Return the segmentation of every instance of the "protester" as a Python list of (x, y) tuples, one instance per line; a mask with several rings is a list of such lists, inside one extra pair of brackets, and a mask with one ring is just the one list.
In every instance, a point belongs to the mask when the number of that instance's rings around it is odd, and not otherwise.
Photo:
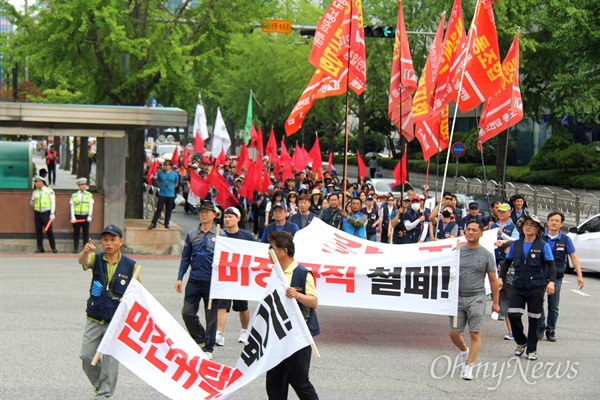
[(457, 223), (453, 221), (455, 209), (451, 206), (445, 206), (441, 214), (441, 221), (436, 224), (437, 225), (430, 224), (429, 229), (430, 240), (435, 241), (449, 238), (453, 238), (458, 237), (459, 231), (459, 227)]
[(318, 215), (319, 219), (320, 219), (327, 224), (337, 229), (341, 229), (342, 222), (343, 218), (341, 215), (340, 202), (340, 196), (338, 193), (334, 193), (328, 196), (328, 201), (329, 207), (322, 210)]
[(468, 203), (468, 214), (461, 219), (460, 218), (459, 224), (460, 236), (464, 236), (464, 232), (467, 222), (471, 220), (478, 220), (483, 221), (484, 217), (482, 213), (480, 213), (480, 208), (479, 203), (475, 202)]
[[(215, 243), (217, 228), (214, 222), (217, 215), (217, 207), (209, 200), (202, 200), (199, 207), (200, 226), (189, 231), (186, 237), (175, 287), (176, 293), (182, 293), (183, 278), (187, 271), (191, 267), (190, 275), (185, 290), (185, 297), (182, 312), (182, 318), (193, 340), (200, 346), (208, 358), (212, 360), (215, 341), (218, 304), (213, 304), (209, 310), (210, 288)], [(201, 324), (198, 314), (201, 299), (204, 303), (204, 309), (206, 325), (206, 330)], [(221, 230), (220, 235), (226, 236)]]
[(55, 238), (52, 227), (52, 222), (55, 218), (55, 210), (56, 204), (54, 191), (50, 187), (46, 185), (46, 180), (40, 176), (34, 176), (34, 189), (30, 200), (30, 204), (34, 209), (34, 217), (36, 232), (37, 249), (34, 253), (44, 253), (43, 240), (43, 233), (46, 232), (51, 249), (53, 253), (57, 253)]
[[(286, 296), (297, 300), (297, 301), (313, 337), (320, 333), (314, 310), (318, 305), (318, 296), (312, 272), (305, 267), (297, 263), (294, 258), (295, 248), (292, 235), (287, 232), (276, 232), (269, 233), (268, 242), (276, 257), (284, 273), (287, 282), (289, 286), (286, 291)], [(300, 400), (317, 400), (318, 396), (314, 387), (309, 379), (310, 360), (312, 351), (310, 346), (306, 346), (287, 358), (266, 373), (266, 389), (269, 400), (283, 400), (288, 398), (289, 384), (293, 388)]]
[(289, 218), (289, 222), (296, 224), (300, 229), (302, 229), (309, 225), (316, 216), (316, 215), (309, 210), (310, 204), (310, 200), (309, 195), (303, 194), (298, 197), (298, 212), (294, 214)]
[[(246, 342), (248, 335), (248, 326), (250, 318), (250, 314), (247, 300), (226, 300), (218, 299), (218, 313), (216, 339), (216, 345), (223, 346), (225, 341), (223, 333), (226, 325), (227, 315), (233, 304), (233, 310), (239, 313), (241, 328), (240, 334), (238, 342), (242, 343)], [(225, 229), (225, 233), (227, 237), (243, 240), (251, 241), (255, 241), (254, 235), (250, 232), (239, 227), (242, 215), (239, 209), (235, 207), (228, 207), (223, 214), (223, 220)]]
[(119, 304), (120, 300), (132, 279), (137, 276), (141, 267), (133, 260), (122, 254), (120, 250), (123, 244), (121, 229), (115, 225), (108, 225), (101, 231), (101, 241), (103, 252), (96, 252), (96, 247), (89, 238), (78, 258), (78, 263), (83, 266), (83, 271), (92, 270), (92, 280), (86, 312), (87, 316), (80, 357), (82, 361), (82, 368), (94, 388), (94, 399), (108, 399), (112, 397), (115, 391), (117, 382), (119, 363), (116, 359), (109, 355), (103, 355), (94, 367), (91, 363), (100, 343)]
[[(265, 211), (265, 227), (270, 224), (273, 220), (273, 215), (272, 208), (275, 203), (281, 203), (285, 204), (282, 192), (278, 189), (274, 189), (274, 190), (271, 197), (266, 206)], [(287, 206), (286, 209), (287, 211)]]
[(394, 203), (394, 196), (390, 193), (388, 193), (385, 203), (380, 207), (379, 214), (379, 219), (381, 235), (380, 238), (382, 243), (390, 243), (390, 239), (391, 237), (388, 232), (390, 229), (390, 221), (395, 218), (398, 210)]
[(286, 220), (286, 205), (282, 202), (278, 202), (273, 204), (272, 208), (273, 222), (265, 227), (261, 240), (262, 243), (267, 243), (267, 238), (269, 234), (275, 231), (284, 231), (290, 233), (293, 237), (300, 228), (295, 224)]
[(409, 208), (410, 204), (410, 199), (407, 195), (402, 200), (398, 208), (396, 216), (390, 221), (390, 225), (388, 233), (392, 244), (404, 244), (405, 240), (406, 232), (407, 232), (404, 221), (404, 216), (407, 212)]
[(77, 183), (79, 189), (76, 193), (72, 194), (70, 201), (70, 212), (71, 222), (73, 225), (73, 231), (74, 249), (73, 253), (78, 254), (79, 252), (79, 236), (81, 229), (83, 232), (83, 242), (84, 246), (88, 242), (89, 236), (89, 225), (92, 220), (93, 208), (94, 202), (92, 194), (87, 189), (87, 178), (78, 178)]
[(288, 219), (292, 216), (298, 212), (297, 195), (298, 194), (294, 191), (290, 191), (286, 197), (287, 212), (286, 215)]
[[(509, 267), (514, 262), (514, 276), (509, 304), (508, 315), (517, 347), (514, 354), (519, 357), (527, 351), (527, 360), (537, 360), (538, 327), (543, 304), (544, 290), (549, 295), (554, 294), (554, 287), (556, 276), (556, 268), (551, 248), (541, 237), (544, 224), (534, 215), (523, 215), (519, 220), (517, 226), (523, 238), (513, 242), (500, 270), (500, 285), (501, 285)], [(526, 305), (529, 323), (527, 337), (523, 332), (522, 316), (525, 311)]]
[(165, 211), (165, 220), (164, 227), (169, 230), (170, 226), (171, 213), (175, 205), (174, 201), (175, 197), (175, 189), (178, 185), (179, 180), (179, 176), (176, 172), (172, 170), (173, 166), (173, 162), (170, 160), (165, 160), (163, 163), (163, 170), (157, 172), (156, 181), (160, 190), (158, 194), (157, 208), (155, 212), (151, 223), (148, 229), (155, 229), (164, 207)]
[(323, 196), (321, 190), (317, 188), (314, 188), (311, 193), (311, 201), (309, 209), (312, 213), (316, 214), (320, 213), (323, 208)]
[(577, 281), (580, 291), (584, 286), (584, 281), (582, 275), (580, 263), (571, 238), (561, 232), (565, 217), (561, 212), (554, 211), (549, 214), (547, 218), (548, 227), (544, 235), (544, 239), (550, 246), (552, 250), (555, 262), (556, 270), (556, 277), (554, 287), (554, 294), (548, 296), (548, 316), (546, 322), (544, 306), (542, 304), (542, 308), (538, 332), (538, 339), (542, 338), (545, 330), (547, 340), (554, 343), (556, 339), (555, 333), (559, 312), (560, 293), (563, 279), (566, 269), (567, 256), (570, 257), (571, 262), (577, 275)]
[(435, 207), (435, 198), (429, 195), (430, 191), (430, 189), (429, 185), (425, 184), (421, 186), (422, 194), (424, 197), (424, 208), (428, 208), (432, 211)]
[(404, 243), (418, 243), (423, 242), (428, 231), (429, 221), (429, 215), (425, 213), (421, 212), (421, 199), (414, 195), (411, 199), (410, 208), (403, 216), (403, 221), (406, 228), (406, 233), (404, 239)]
[(378, 207), (375, 206), (375, 201), (373, 196), (369, 195), (366, 199), (366, 205), (361, 211), (361, 213), (367, 216), (366, 234), (366, 238), (371, 241), (377, 242), (377, 229), (380, 223)]
[(498, 200), (496, 200), (492, 202), (490, 210), (490, 215), (485, 218), (484, 217), (483, 223), (484, 221), (485, 230), (488, 230), (492, 228), (493, 224), (495, 224), (499, 219), (498, 211), (498, 207), (502, 204), (502, 201)]
[[(492, 291), (493, 302), (492, 310), (496, 312), (500, 310), (498, 302), (499, 295), (498, 290), (498, 283), (496, 275), (496, 267), (493, 255), (481, 245), (479, 241), (483, 234), (483, 222), (472, 220), (466, 224), (465, 235), (468, 244), (460, 249), (460, 263), (459, 292), (456, 327), (454, 323), (454, 316), (449, 318), (450, 337), (455, 346), (460, 349), (459, 363), (463, 364), (461, 378), (467, 380), (473, 380), (473, 368), (481, 349), (481, 333), (485, 312), (486, 296), (484, 280), (487, 274)], [(470, 335), (470, 349), (466, 344), (461, 334), (468, 323)]]
[(512, 196), (511, 197), (509, 203), (512, 207), (512, 210), (510, 216), (511, 220), (516, 224), (519, 218), (523, 215), (528, 215), (529, 213), (526, 208), (527, 206), (523, 194), (517, 194)]
[(343, 217), (342, 222), (342, 229), (343, 231), (359, 238), (366, 239), (366, 226), (368, 222), (368, 216), (361, 211), (361, 203), (360, 198), (354, 196), (349, 203), (350, 211), (342, 211), (340, 215)]

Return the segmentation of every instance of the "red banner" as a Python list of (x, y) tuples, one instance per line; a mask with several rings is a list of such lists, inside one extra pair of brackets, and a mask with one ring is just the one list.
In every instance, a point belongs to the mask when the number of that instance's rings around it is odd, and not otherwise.
[(405, 27), (401, 0), (398, 3), (399, 10), (396, 34), (392, 64), (392, 71), (390, 83), (389, 97), (388, 114), (393, 124), (397, 127), (398, 131), (410, 141), (414, 138), (414, 132), (412, 124), (412, 100), (411, 95), (416, 90), (417, 85)]
[(448, 116), (448, 105), (446, 105), (443, 113), (437, 117), (430, 120), (419, 122), (415, 125), (415, 135), (421, 144), (424, 161), (429, 161), (431, 157), (441, 151), (445, 150), (448, 146), (449, 139)]
[(454, 77), (454, 87), (459, 87), (462, 79), (462, 88), (460, 92), (460, 98), (456, 101), (461, 112), (465, 113), (472, 109), (497, 92), (501, 88), (502, 76), (497, 35), (491, 0), (478, 0), (474, 22), (469, 31), (467, 55), (467, 63), (464, 73), (464, 78), (461, 79), (461, 72)]
[(517, 33), (511, 47), (508, 52), (502, 64), (502, 88), (493, 96), (488, 99), (484, 105), (479, 125), (479, 134), (478, 149), (486, 141), (514, 125), (523, 119), (523, 107), (519, 83), (519, 65), (520, 61), (519, 46), (519, 33)]

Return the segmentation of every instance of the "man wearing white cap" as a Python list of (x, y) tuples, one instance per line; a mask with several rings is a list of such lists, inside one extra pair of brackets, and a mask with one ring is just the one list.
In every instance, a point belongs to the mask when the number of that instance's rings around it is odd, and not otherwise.
[(88, 242), (89, 236), (89, 224), (92, 220), (93, 206), (94, 202), (92, 194), (87, 189), (87, 178), (79, 178), (76, 182), (79, 188), (77, 192), (73, 193), (70, 202), (70, 221), (73, 225), (74, 253), (79, 253), (79, 235), (81, 230), (83, 230), (83, 242), (84, 246)]
[(49, 187), (48, 187), (45, 179), (37, 175), (33, 178), (35, 187), (30, 200), (30, 205), (34, 208), (37, 245), (37, 249), (34, 253), (44, 253), (45, 251), (43, 247), (43, 232), (47, 233), (49, 242), (53, 253), (58, 253), (52, 228), (52, 222), (55, 218), (55, 208), (56, 204), (54, 191)]

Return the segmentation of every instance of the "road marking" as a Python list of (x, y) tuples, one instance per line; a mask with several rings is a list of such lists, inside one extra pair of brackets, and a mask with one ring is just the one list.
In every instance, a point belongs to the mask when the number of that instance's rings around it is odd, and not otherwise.
[(576, 289), (570, 289), (570, 291), (571, 291), (582, 296), (588, 297), (592, 296), (591, 295)]

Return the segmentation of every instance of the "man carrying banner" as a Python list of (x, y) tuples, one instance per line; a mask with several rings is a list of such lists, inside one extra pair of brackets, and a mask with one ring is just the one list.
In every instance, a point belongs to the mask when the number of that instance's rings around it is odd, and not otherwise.
[[(246, 341), (248, 334), (247, 330), (250, 318), (250, 314), (247, 300), (218, 300), (218, 313), (216, 339), (216, 344), (220, 346), (224, 346), (224, 332), (228, 313), (233, 303), (233, 310), (238, 312), (241, 326), (241, 330), (238, 342), (243, 343)], [(239, 225), (241, 218), (241, 213), (237, 207), (229, 207), (224, 211), (223, 220), (225, 229), (225, 233), (227, 237), (251, 241), (256, 241), (254, 235), (250, 232), (244, 229), (240, 229)]]
[[(465, 232), (467, 246), (460, 249), (460, 263), (459, 292), (457, 316), (457, 323), (454, 327), (454, 317), (449, 317), (449, 334), (452, 341), (461, 351), (459, 358), (459, 363), (464, 364), (461, 374), (461, 378), (467, 380), (473, 380), (473, 366), (481, 349), (481, 332), (485, 311), (486, 296), (484, 280), (487, 274), (492, 289), (493, 299), (492, 311), (500, 312), (498, 300), (499, 290), (494, 257), (490, 252), (480, 245), (479, 241), (483, 234), (484, 227), (482, 221), (471, 220), (466, 223)], [(461, 334), (468, 322), (471, 340), (469, 349), (461, 335)]]
[[(218, 305), (214, 304), (209, 310), (210, 288), (215, 242), (218, 228), (213, 224), (217, 214), (217, 209), (211, 200), (202, 200), (199, 206), (200, 225), (188, 232), (183, 250), (177, 279), (175, 287), (177, 293), (182, 293), (183, 277), (191, 265), (190, 275), (185, 290), (185, 297), (182, 312), (182, 318), (192, 338), (203, 350), (211, 361), (216, 337), (217, 309)], [(206, 323), (206, 329), (201, 325), (198, 313), (201, 299), (204, 301), (204, 307)], [(226, 235), (220, 232), (221, 237)]]
[(108, 225), (101, 233), (101, 241), (104, 252), (95, 252), (96, 248), (91, 239), (85, 244), (83, 251), (79, 255), (78, 262), (85, 270), (92, 269), (93, 276), (86, 310), (87, 319), (80, 356), (83, 370), (95, 389), (94, 399), (108, 399), (115, 393), (119, 365), (118, 361), (111, 356), (106, 355), (93, 367), (91, 363), (120, 301), (136, 271), (139, 267), (135, 261), (121, 254), (120, 249), (123, 243), (121, 230), (116, 225)]
[[(315, 336), (320, 333), (314, 309), (318, 307), (318, 301), (316, 288), (313, 275), (307, 268), (297, 263), (294, 258), (295, 250), (293, 239), (289, 232), (276, 232), (269, 233), (268, 240), (270, 247), (274, 252), (284, 273), (286, 280), (290, 286), (286, 291), (286, 297), (296, 299), (306, 321), (311, 334)], [(311, 354), (311, 346), (306, 346), (295, 353), (267, 372), (266, 383), (266, 388), (269, 400), (284, 400), (288, 398), (288, 386), (291, 385), (300, 400), (318, 399), (318, 395), (309, 379), (309, 374)]]

